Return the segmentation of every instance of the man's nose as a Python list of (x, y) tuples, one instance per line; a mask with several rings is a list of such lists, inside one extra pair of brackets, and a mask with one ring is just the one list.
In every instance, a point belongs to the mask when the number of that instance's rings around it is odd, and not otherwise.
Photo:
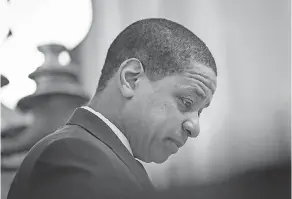
[(200, 131), (199, 118), (198, 116), (194, 118), (190, 118), (183, 122), (182, 126), (184, 131), (186, 132), (189, 137), (193, 137), (194, 138), (198, 136)]

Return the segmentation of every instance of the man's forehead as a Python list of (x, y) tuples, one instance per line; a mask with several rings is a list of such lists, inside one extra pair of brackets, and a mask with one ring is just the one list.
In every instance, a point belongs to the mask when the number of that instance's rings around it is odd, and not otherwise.
[(188, 83), (192, 85), (192, 84), (196, 84), (196, 82), (200, 84), (205, 86), (210, 89), (213, 94), (214, 94), (215, 91), (217, 86), (217, 78), (214, 71), (209, 67), (207, 67), (201, 64), (193, 64), (192, 66), (187, 68), (182, 74)]
[(170, 89), (173, 87), (180, 89), (183, 89), (187, 87), (196, 87), (200, 86), (204, 90), (208, 89), (211, 93), (209, 94), (214, 94), (214, 93), (216, 89), (217, 82), (217, 78), (214, 71), (212, 69), (201, 64), (196, 64), (191, 67), (186, 68), (182, 73), (164, 77), (164, 78), (153, 84), (159, 84), (154, 87), (158, 90), (163, 89), (161, 90)]
[(216, 80), (217, 78), (215, 73), (213, 69), (212, 68), (207, 66), (203, 64), (197, 63), (191, 63), (188, 67), (187, 66), (185, 71), (188, 72), (193, 73), (197, 73), (202, 75), (206, 77), (211, 80), (216, 82)]

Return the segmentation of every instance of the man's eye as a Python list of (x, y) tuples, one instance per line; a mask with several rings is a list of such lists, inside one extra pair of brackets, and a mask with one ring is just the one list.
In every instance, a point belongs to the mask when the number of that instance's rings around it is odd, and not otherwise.
[(192, 107), (193, 103), (193, 101), (189, 99), (185, 98), (180, 99), (182, 100), (182, 102), (184, 105), (186, 109), (190, 109)]

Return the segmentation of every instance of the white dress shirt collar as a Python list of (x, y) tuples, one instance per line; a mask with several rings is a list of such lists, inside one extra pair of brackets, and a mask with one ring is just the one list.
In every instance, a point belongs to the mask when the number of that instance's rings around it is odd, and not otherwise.
[(82, 106), (81, 108), (85, 109), (89, 111), (98, 117), (106, 123), (116, 135), (127, 149), (128, 149), (129, 152), (133, 155), (129, 142), (123, 133), (111, 122), (100, 113), (87, 106)]

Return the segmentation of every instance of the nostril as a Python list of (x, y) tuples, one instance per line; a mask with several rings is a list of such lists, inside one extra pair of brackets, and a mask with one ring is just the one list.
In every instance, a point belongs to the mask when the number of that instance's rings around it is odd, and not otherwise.
[(187, 136), (190, 137), (191, 137), (191, 131), (187, 129), (184, 130), (187, 132)]

